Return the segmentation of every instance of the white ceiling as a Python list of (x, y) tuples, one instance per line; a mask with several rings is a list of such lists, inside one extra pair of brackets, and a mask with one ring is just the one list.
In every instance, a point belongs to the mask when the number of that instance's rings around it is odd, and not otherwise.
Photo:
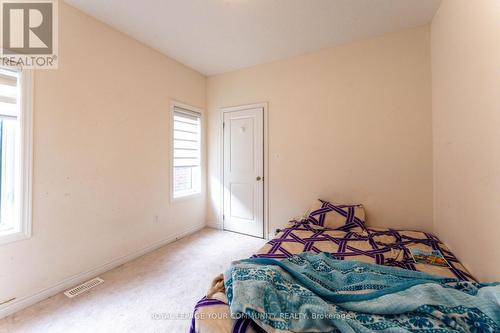
[(429, 23), (440, 4), (440, 0), (142, 0), (138, 1), (124, 0), (65, 0), (70, 4), (161, 52), (207, 75), (225, 72), (289, 57), (355, 40)]

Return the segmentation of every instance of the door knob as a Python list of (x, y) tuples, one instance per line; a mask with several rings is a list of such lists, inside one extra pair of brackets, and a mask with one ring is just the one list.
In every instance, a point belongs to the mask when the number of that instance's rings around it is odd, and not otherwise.
[(258, 181), (260, 181), (262, 178), (259, 176), (257, 176), (256, 179)]

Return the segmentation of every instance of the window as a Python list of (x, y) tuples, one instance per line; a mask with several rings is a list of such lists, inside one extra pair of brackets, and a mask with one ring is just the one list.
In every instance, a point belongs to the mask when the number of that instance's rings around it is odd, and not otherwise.
[(190, 107), (184, 106), (174, 103), (173, 108), (173, 150), (172, 183), (172, 195), (174, 199), (201, 193), (201, 114)]
[(31, 91), (32, 80), (30, 72), (21, 70), (15, 67), (0, 66), (0, 244), (18, 240), (29, 237), (31, 232)]

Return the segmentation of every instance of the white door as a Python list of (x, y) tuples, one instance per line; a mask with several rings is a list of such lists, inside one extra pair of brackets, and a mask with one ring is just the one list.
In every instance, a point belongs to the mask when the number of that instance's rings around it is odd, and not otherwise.
[(263, 176), (264, 168), (264, 146), (263, 108), (253, 108), (247, 110), (224, 112), (224, 161), (223, 165), (224, 193), (224, 229), (263, 238), (264, 234), (264, 180)]

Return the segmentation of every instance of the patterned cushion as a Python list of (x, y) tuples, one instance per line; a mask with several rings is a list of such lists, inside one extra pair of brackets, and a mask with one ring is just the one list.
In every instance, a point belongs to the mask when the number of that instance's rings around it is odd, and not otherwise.
[(356, 205), (334, 204), (324, 200), (319, 199), (312, 207), (308, 217), (307, 221), (313, 224), (329, 228), (347, 231), (352, 228), (359, 227), (365, 230), (365, 213), (364, 208), (361, 204)]

